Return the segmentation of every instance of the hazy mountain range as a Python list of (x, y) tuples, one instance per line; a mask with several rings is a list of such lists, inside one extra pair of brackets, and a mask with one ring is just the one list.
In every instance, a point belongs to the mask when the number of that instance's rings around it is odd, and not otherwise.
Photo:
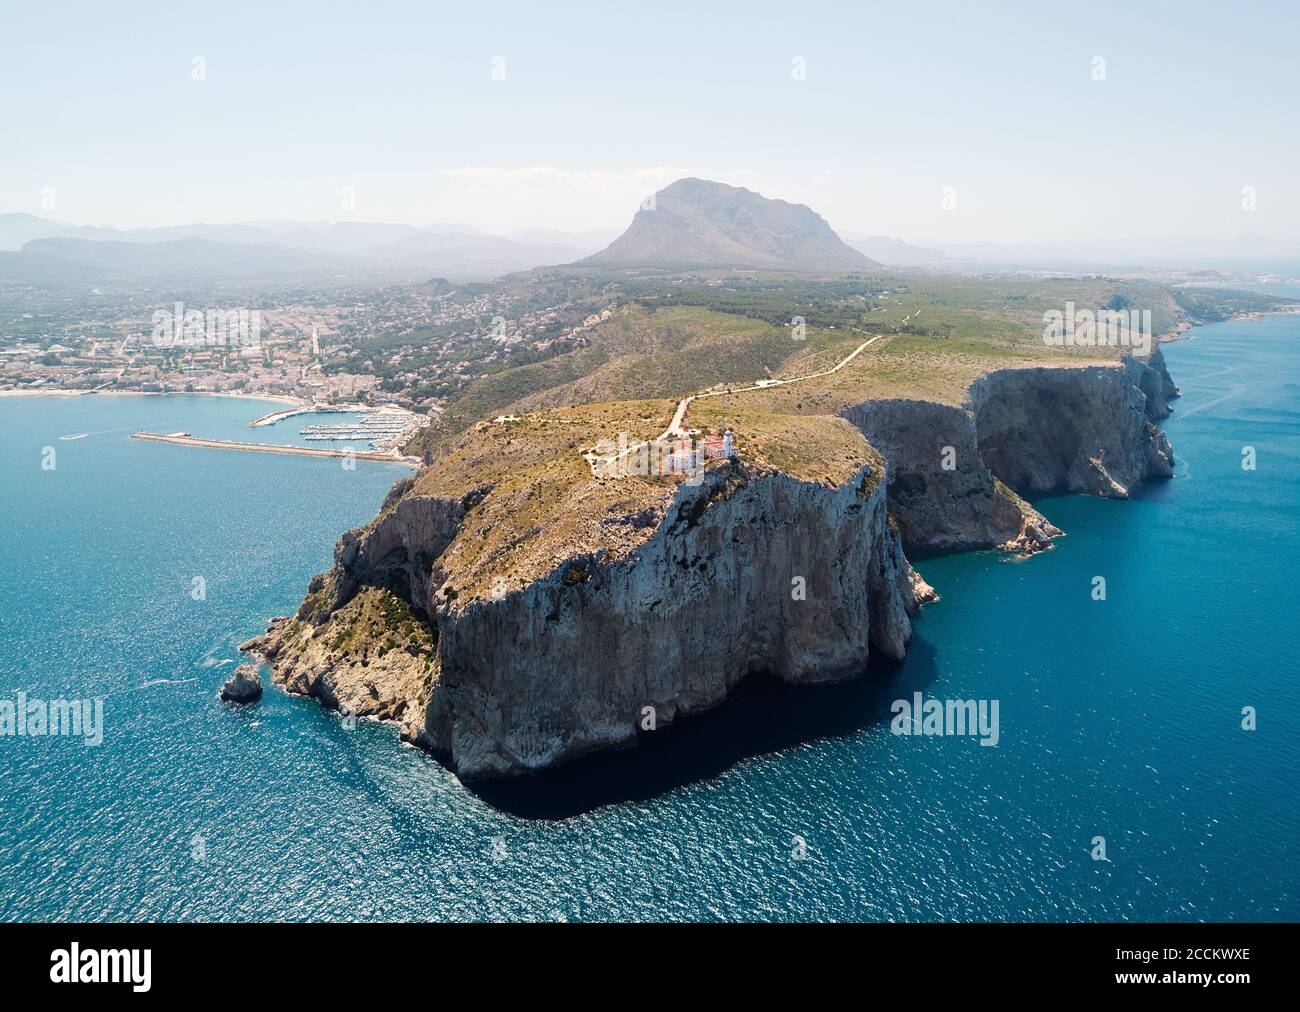
[(920, 245), (881, 235), (850, 235), (845, 242), (813, 209), (717, 182), (687, 177), (671, 184), (635, 213), (628, 228), (568, 232), (530, 228), (499, 236), (465, 224), (435, 223), (419, 227), (401, 223), (261, 221), (129, 229), (71, 224), (27, 214), (0, 214), (0, 283), (60, 287), (112, 285), (261, 286), (300, 284), (319, 287), (423, 281), (435, 276), (468, 282), (551, 265), (722, 267), (827, 272), (913, 266), (943, 270), (1018, 269), (1084, 271), (1147, 267), (1238, 267), (1300, 273), (1300, 242), (1249, 235), (1229, 240), (1202, 240), (1179, 237), (1106, 241), (935, 243)]
[(1064, 240), (1018, 243), (981, 242), (936, 244), (951, 266), (975, 264), (1069, 268), (1230, 266), (1241, 262), (1300, 261), (1300, 242), (1248, 234), (1230, 239), (1210, 239), (1182, 236), (1105, 240)]
[(930, 265), (941, 264), (949, 258), (942, 250), (913, 245), (897, 238), (875, 235), (877, 236), (845, 236), (846, 242), (855, 249), (872, 259), (886, 265)]
[(894, 237), (847, 235), (848, 244), (886, 266), (922, 266), (942, 269), (965, 270), (982, 267), (1094, 270), (1111, 268), (1231, 266), (1253, 264), (1259, 269), (1268, 269), (1264, 261), (1300, 261), (1300, 242), (1249, 235), (1222, 240), (1176, 237), (1102, 241), (1070, 240), (1029, 243), (935, 243), (930, 246), (915, 245)]
[(120, 283), (311, 284), (374, 281), (416, 281), (439, 275), (459, 280), (483, 279), (514, 271), (575, 261), (602, 247), (616, 232), (521, 232), (505, 238), (468, 226), (441, 223), (418, 227), (404, 224), (357, 222), (261, 222), (187, 225), (123, 230), (100, 226), (81, 226), (25, 214), (0, 214), (0, 281), (53, 286)]

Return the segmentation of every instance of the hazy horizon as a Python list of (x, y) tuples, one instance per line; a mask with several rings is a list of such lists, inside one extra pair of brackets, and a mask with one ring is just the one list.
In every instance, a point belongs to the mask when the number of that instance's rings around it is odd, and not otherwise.
[[(235, 226), (255, 226), (273, 232), (297, 227), (324, 228), (341, 224), (405, 226), (416, 230), (441, 229), (464, 229), (466, 234), (477, 233), (505, 238), (518, 237), (518, 241), (529, 241), (529, 234), (553, 233), (557, 237), (579, 237), (608, 233), (611, 239), (625, 230), (636, 210), (633, 206), (622, 224), (580, 228), (533, 226), (518, 226), (495, 231), (472, 221), (436, 221), (391, 220), (385, 221), (351, 218), (309, 220), (279, 219), (174, 221), (155, 225), (121, 225), (100, 221), (69, 221), (56, 215), (0, 209), (0, 218), (13, 214), (28, 214), (40, 219), (75, 228), (113, 229), (125, 233), (157, 229), (173, 229), (194, 226), (228, 227)], [(1090, 238), (1063, 236), (1044, 239), (982, 239), (949, 240), (943, 237), (917, 237), (839, 228), (831, 220), (830, 225), (843, 238), (854, 241), (876, 238), (896, 239), (913, 245), (950, 247), (996, 245), (1012, 248), (1035, 246), (1101, 246), (1134, 242), (1159, 243), (1227, 243), (1252, 240), (1263, 242), (1295, 243), (1300, 247), (1300, 239), (1249, 231), (1223, 236), (1199, 236), (1188, 234), (1155, 235), (1151, 234), (1118, 235)]]
[(623, 228), (643, 197), (683, 175), (720, 180), (815, 208), (842, 234), (898, 236), (915, 243), (1083, 241), (1144, 236), (1300, 238), (1299, 157), (1281, 108), (1299, 76), (1290, 49), (1296, 12), (1235, 8), (1229, 15), (1202, 5), (1088, 8), (1087, 18), (1023, 4), (990, 11), (947, 2), (926, 8), (746, 5), (710, 11), (672, 4), (651, 16), (580, 4), (544, 11), (522, 5), (436, 12), (408, 3), (371, 4), (362, 15), (298, 5), (275, 10), (240, 4), (178, 11), (158, 4), (127, 19), (89, 5), (19, 10), (9, 17), (14, 47), (0, 73), (8, 101), (0, 138), (10, 157), (0, 188), (0, 209), (120, 228), (266, 220), (465, 223), (492, 232)]

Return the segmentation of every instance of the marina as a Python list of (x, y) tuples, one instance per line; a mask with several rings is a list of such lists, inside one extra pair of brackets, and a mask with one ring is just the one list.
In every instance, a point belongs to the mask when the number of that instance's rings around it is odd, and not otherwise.
[(312, 442), (367, 441), (372, 450), (386, 450), (401, 445), (428, 422), (427, 418), (404, 411), (385, 410), (366, 412), (353, 420), (336, 423), (318, 423), (309, 425), (298, 431), (305, 441)]
[(381, 452), (395, 451), (429, 422), (428, 418), (400, 408), (389, 406), (373, 408), (360, 404), (303, 404), (269, 413), (249, 422), (251, 427), (271, 426), (296, 416), (318, 414), (353, 415), (358, 417), (335, 423), (312, 423), (299, 430), (299, 435), (309, 442), (339, 442), (362, 441), (368, 442), (371, 450)]

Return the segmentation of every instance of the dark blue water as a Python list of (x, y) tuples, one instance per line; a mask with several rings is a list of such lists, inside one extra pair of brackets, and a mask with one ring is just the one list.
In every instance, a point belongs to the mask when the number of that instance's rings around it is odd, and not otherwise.
[[(680, 919), (1295, 919), (1299, 916), (1300, 690), (1297, 686), (1294, 574), (1300, 506), (1299, 325), (1295, 317), (1203, 327), (1165, 352), (1184, 395), (1166, 428), (1179, 455), (1178, 476), (1128, 503), (1069, 497), (1039, 504), (1068, 534), (1051, 553), (1019, 563), (988, 553), (928, 561), (920, 568), (945, 597), (923, 613), (908, 661), (846, 685), (798, 691), (751, 680), (731, 705), (648, 737), (646, 747), (508, 790), (472, 794), (434, 760), (399, 744), (392, 729), (365, 723), (350, 731), (314, 704), (269, 689), (259, 706), (234, 713), (214, 699), (237, 642), (298, 603), (307, 577), (325, 565), (338, 531), (371, 515), (398, 468), (201, 450), (130, 442), (121, 433), (136, 428), (204, 432), (245, 419), (248, 405), (199, 399), (0, 401), (1, 698), (26, 691), (107, 696), (105, 744), (90, 749), (70, 739), (0, 739), (0, 916), (5, 918)], [(1002, 737), (995, 748), (970, 738), (900, 737), (889, 733), (890, 702), (918, 690), (939, 698), (998, 699)], [(58, 472), (39, 471), (40, 448), (64, 432), (110, 431), (59, 447)], [(191, 576), (209, 573), (207, 601), (190, 600)], [(1257, 707), (1258, 730), (1241, 730), (1241, 707)], [(1109, 862), (1091, 860), (1093, 837), (1106, 837)], [(1091, 600), (1093, 577), (1107, 578), (1107, 600)], [(1240, 468), (1245, 445), (1256, 448), (1257, 470)], [(801, 837), (808, 859), (791, 860)]]

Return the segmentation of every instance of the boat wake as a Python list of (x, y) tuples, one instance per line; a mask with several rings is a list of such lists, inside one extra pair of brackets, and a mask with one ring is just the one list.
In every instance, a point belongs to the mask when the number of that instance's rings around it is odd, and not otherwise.
[(146, 689), (162, 685), (185, 684), (197, 682), (197, 678), (176, 679), (164, 678), (160, 678), (146, 681), (137, 687), (137, 691)]
[(82, 439), (90, 436), (107, 434), (125, 432), (131, 430), (128, 428), (116, 428), (112, 429), (62, 435), (57, 438), (62, 441), (70, 441)]

